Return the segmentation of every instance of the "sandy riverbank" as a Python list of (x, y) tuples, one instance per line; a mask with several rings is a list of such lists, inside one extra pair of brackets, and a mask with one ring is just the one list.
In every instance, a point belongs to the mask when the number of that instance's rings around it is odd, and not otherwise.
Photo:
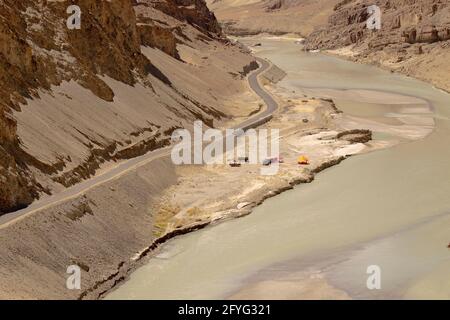
[[(277, 98), (281, 107), (270, 122), (259, 128), (280, 129), (280, 153), (285, 162), (280, 165), (278, 174), (271, 176), (261, 176), (260, 165), (243, 164), (240, 168), (233, 168), (227, 165), (189, 166), (177, 167), (178, 183), (164, 192), (161, 202), (157, 207), (157, 224), (162, 234), (184, 226), (199, 222), (211, 222), (244, 215), (250, 213), (253, 208), (269, 197), (291, 188), (298, 183), (311, 182), (316, 174), (324, 168), (338, 164), (348, 156), (364, 153), (391, 146), (401, 142), (423, 138), (433, 130), (433, 118), (424, 115), (430, 112), (430, 106), (419, 99), (387, 93), (356, 90), (341, 93), (343, 99), (350, 94), (357, 103), (379, 103), (389, 101), (386, 110), (393, 114), (391, 118), (381, 120), (367, 116), (356, 116), (343, 113), (337, 109), (334, 102), (325, 97), (330, 93), (326, 90), (316, 90), (307, 94), (294, 94), (272, 85), (268, 88)], [(351, 134), (351, 130), (368, 129), (374, 132), (386, 134), (389, 138), (371, 141), (362, 133)], [(308, 166), (298, 166), (297, 161), (298, 155), (306, 155), (312, 163)]]
[[(449, 58), (449, 52), (442, 47), (433, 49), (434, 53), (425, 54), (421, 56), (415, 57), (407, 61), (398, 61), (386, 54), (376, 54), (366, 57), (362, 56), (360, 51), (353, 46), (348, 46), (337, 49), (325, 50), (322, 53), (331, 55), (354, 62), (372, 65), (387, 70), (425, 81), (432, 84), (438, 88), (446, 92), (450, 92), (450, 86), (448, 78), (448, 70), (440, 66), (445, 66), (446, 62)], [(432, 60), (429, 56), (433, 56)]]

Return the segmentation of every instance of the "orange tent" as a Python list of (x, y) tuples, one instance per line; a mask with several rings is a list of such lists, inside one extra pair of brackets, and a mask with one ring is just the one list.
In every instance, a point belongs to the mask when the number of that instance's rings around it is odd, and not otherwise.
[(303, 165), (308, 165), (309, 163), (309, 159), (305, 156), (300, 156), (298, 159), (298, 164)]

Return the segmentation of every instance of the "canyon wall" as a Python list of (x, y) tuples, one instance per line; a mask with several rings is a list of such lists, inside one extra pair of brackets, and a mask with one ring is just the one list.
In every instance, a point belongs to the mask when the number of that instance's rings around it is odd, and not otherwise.
[[(450, 92), (450, 80), (448, 76), (450, 69), (448, 62), (450, 58), (450, 0), (444, 0), (345, 0), (336, 5), (327, 25), (311, 34), (307, 40), (307, 49), (333, 49), (335, 53), (344, 55), (353, 60), (368, 63), (374, 64), (428, 81)], [(369, 30), (366, 26), (366, 22), (369, 17), (367, 7), (375, 4), (379, 6), (382, 14), (381, 19), (382, 25), (380, 30)]]

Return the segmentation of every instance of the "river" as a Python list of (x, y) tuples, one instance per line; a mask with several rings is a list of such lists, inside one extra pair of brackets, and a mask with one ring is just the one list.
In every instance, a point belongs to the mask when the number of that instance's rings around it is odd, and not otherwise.
[[(312, 184), (302, 185), (267, 201), (246, 217), (217, 225), (174, 239), (163, 246), (154, 258), (130, 275), (130, 279), (105, 298), (110, 299), (208, 299), (237, 298), (277, 298), (282, 299), (327, 298), (381, 299), (402, 298), (427, 299), (431, 298), (450, 299), (450, 227), (450, 95), (423, 82), (368, 66), (349, 62), (329, 56), (302, 52), (294, 42), (280, 39), (258, 39), (262, 44), (256, 55), (270, 60), (288, 73), (287, 77), (278, 84), (288, 90), (302, 90), (309, 93), (324, 92), (337, 100), (338, 107), (351, 114), (389, 120), (390, 103), (357, 103), (352, 97), (365, 90), (388, 92), (425, 99), (432, 105), (435, 130), (424, 139), (401, 143), (392, 148), (353, 157), (319, 175)], [(381, 290), (369, 290), (366, 285), (367, 268), (372, 265), (380, 266), (381, 274)], [(250, 45), (254, 39), (245, 39)]]

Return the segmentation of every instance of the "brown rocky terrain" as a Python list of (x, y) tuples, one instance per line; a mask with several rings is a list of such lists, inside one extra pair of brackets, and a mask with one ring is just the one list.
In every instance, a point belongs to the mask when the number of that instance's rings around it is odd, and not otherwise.
[[(200, 0), (125, 0), (105, 1), (89, 0), (69, 1), (80, 6), (83, 13), (81, 30), (68, 30), (65, 25), (67, 1), (22, 1), (0, 0), (0, 215), (27, 205), (48, 193), (56, 193), (115, 166), (121, 160), (133, 158), (169, 143), (170, 134), (176, 127), (190, 127), (195, 119), (201, 119), (211, 126), (219, 126), (226, 121), (245, 119), (263, 106), (248, 89), (244, 76), (255, 67), (254, 58), (244, 49), (226, 40), (215, 17)], [(222, 179), (233, 170), (226, 165), (218, 174), (212, 175), (207, 168), (184, 168), (176, 170), (169, 158), (165, 157), (124, 172), (121, 176), (90, 188), (81, 194), (0, 225), (0, 298), (51, 298), (90, 299), (99, 297), (124, 279), (137, 260), (148, 254), (159, 244), (172, 236), (196, 228), (185, 224), (193, 222), (200, 226), (208, 224), (217, 207), (209, 207), (210, 212), (198, 212), (198, 197), (202, 200), (214, 199), (231, 185), (238, 187), (247, 168), (234, 172), (230, 180)], [(303, 130), (305, 116), (331, 123), (335, 116), (341, 117), (329, 101), (323, 106), (299, 96), (297, 101), (291, 101), (275, 119), (279, 123), (289, 123)], [(338, 147), (351, 148), (339, 151), (331, 162), (317, 155), (317, 172), (341, 161), (346, 153), (370, 140), (370, 132), (349, 131), (338, 126), (332, 137)], [(183, 228), (172, 230), (170, 222), (154, 208), (166, 201), (169, 218), (178, 212), (169, 205), (178, 201), (188, 207), (175, 220)], [(66, 289), (67, 267), (74, 264), (82, 268), (82, 290)], [(295, 2), (271, 2), (264, 5), (263, 12), (278, 14), (279, 22), (290, 7), (295, 8)], [(265, 76), (264, 82), (276, 82), (286, 74), (273, 66)], [(256, 200), (274, 195), (273, 186), (259, 185), (265, 193), (253, 190)], [(311, 138), (303, 134), (290, 136), (293, 146)], [(182, 171), (191, 169), (195, 180), (182, 179)], [(286, 180), (279, 184), (278, 193), (292, 186)], [(323, 133), (319, 132), (312, 146), (323, 143)], [(309, 125), (317, 125), (322, 132), (324, 123), (310, 121)], [(254, 179), (257, 174), (247, 171), (248, 179)], [(304, 1), (315, 8), (318, 1)], [(298, 173), (297, 164), (293, 161), (291, 167)], [(271, 29), (274, 33), (287, 31)]]
[[(240, 36), (253, 35), (264, 33), (279, 35), (289, 33), (294, 33), (308, 38), (307, 49), (333, 50), (333, 53), (355, 61), (372, 64), (424, 80), (450, 92), (449, 74), (450, 69), (448, 63), (450, 56), (449, 44), (450, 30), (450, 0), (334, 0), (321, 1), (299, 0), (208, 0), (208, 6), (214, 11), (222, 25), (225, 33)], [(366, 22), (369, 16), (366, 9), (371, 5), (378, 5), (382, 12), (382, 30), (372, 31), (366, 28)]]
[[(174, 128), (191, 128), (194, 120), (200, 119), (210, 126), (218, 126), (233, 118), (246, 117), (258, 108), (259, 102), (249, 90), (245, 75), (257, 67), (255, 60), (245, 49), (228, 41), (223, 35), (217, 20), (202, 0), (140, 0), (19, 1), (0, 0), (0, 217), (10, 217), (6, 213), (25, 206), (49, 193), (55, 194), (95, 175), (115, 168), (120, 160), (134, 158), (169, 143)], [(19, 299), (94, 298), (118, 281), (129, 263), (154, 241), (155, 215), (151, 209), (163, 190), (177, 182), (177, 176), (169, 157), (164, 157), (123, 172), (119, 177), (91, 187), (82, 193), (12, 220), (4, 220), (0, 225), (0, 299)], [(67, 267), (74, 264), (82, 267), (82, 290), (66, 289)], [(66, 26), (68, 4), (77, 4), (82, 10), (81, 29), (69, 30)]]
[(210, 8), (214, 12), (221, 23), (225, 33), (239, 36), (252, 35), (263, 33), (278, 35), (289, 33), (293, 33), (302, 36), (307, 36), (313, 31), (315, 27), (326, 24), (328, 16), (332, 13), (334, 5), (340, 1), (338, 0), (261, 0), (208, 0), (208, 4)]
[[(253, 59), (240, 48), (232, 46), (224, 39), (218, 22), (202, 0), (133, 1), (129, 0), (101, 1), (89, 0), (69, 1), (23, 1), (1, 0), (0, 6), (0, 214), (26, 206), (39, 197), (88, 178), (97, 172), (103, 163), (137, 156), (167, 143), (173, 128), (188, 126), (195, 119), (202, 119), (211, 125), (216, 121), (226, 120), (231, 114), (225, 103), (219, 103), (218, 94), (225, 101), (246, 91), (245, 82), (235, 76), (247, 70)], [(70, 30), (65, 26), (68, 15), (66, 11), (69, 4), (77, 4), (82, 10), (81, 30)], [(133, 98), (133, 91), (146, 95), (138, 103)], [(225, 84), (228, 89), (213, 95), (212, 90)], [(212, 72), (220, 75), (212, 78)]]
[[(336, 5), (327, 25), (311, 34), (307, 41), (307, 49), (332, 49), (334, 53), (346, 56), (353, 60), (377, 65), (428, 81), (450, 92), (450, 67), (448, 61), (450, 61), (450, 0), (379, 0), (375, 1), (361, 0), (345, 0)], [(368, 18), (367, 7), (374, 4), (378, 5), (382, 12), (382, 30), (370, 30), (366, 28), (366, 22)]]

